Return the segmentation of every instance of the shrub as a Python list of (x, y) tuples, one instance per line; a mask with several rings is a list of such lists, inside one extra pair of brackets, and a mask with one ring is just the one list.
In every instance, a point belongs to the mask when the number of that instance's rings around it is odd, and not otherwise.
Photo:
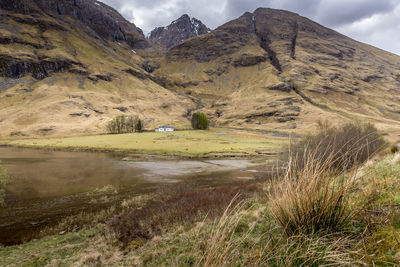
[(8, 175), (6, 169), (1, 165), (1, 161), (0, 164), (0, 205), (3, 205), (4, 203), (5, 188), (4, 188), (8, 181)]
[(331, 170), (329, 166), (333, 166), (333, 162), (335, 155), (331, 153), (327, 155), (326, 162), (321, 162), (318, 157), (319, 149), (311, 153), (306, 152), (308, 156), (302, 164), (301, 168), (295, 165), (297, 161), (289, 162), (286, 173), (282, 180), (272, 185), (271, 206), (271, 214), (277, 222), (285, 231), (289, 236), (299, 234), (329, 233), (342, 230), (348, 219), (350, 214), (347, 208), (347, 197), (352, 187), (352, 179), (346, 180), (342, 177), (333, 176), (336, 170)]
[(191, 125), (192, 124), (193, 129), (205, 130), (209, 128), (209, 122), (205, 114), (200, 112), (197, 112), (192, 115)]
[(136, 120), (136, 118), (131, 117), (133, 116), (129, 116), (125, 118), (125, 132), (127, 133), (131, 133), (135, 132)]
[(108, 133), (113, 134), (133, 133), (136, 129), (137, 131), (138, 122), (140, 121), (141, 126), (142, 125), (141, 121), (134, 117), (130, 116), (121, 115), (116, 117), (111, 121), (107, 124), (107, 129)]
[(110, 121), (107, 125), (107, 129), (109, 133), (114, 134), (118, 134), (122, 133), (125, 122), (125, 116), (123, 115), (115, 117), (112, 121)]
[(346, 208), (348, 195), (353, 186), (354, 179), (345, 179), (344, 176), (338, 176), (347, 170), (364, 162), (384, 147), (385, 141), (373, 125), (356, 122), (347, 123), (339, 127), (331, 127), (327, 122), (323, 123), (319, 122), (320, 130), (316, 135), (308, 135), (302, 140), (289, 146), (283, 155), (287, 161), (286, 172), (282, 180), (272, 185), (273, 192), (271, 198), (271, 213), (277, 222), (285, 231), (288, 235), (322, 233), (329, 233), (343, 230), (344, 226), (347, 222), (351, 212)]
[(166, 228), (177, 223), (190, 223), (205, 217), (214, 218), (223, 214), (227, 207), (235, 197), (235, 202), (231, 205), (235, 205), (242, 200), (261, 192), (260, 186), (255, 183), (249, 184), (242, 184), (235, 186), (220, 186), (215, 188), (207, 189), (184, 191), (179, 193), (173, 192), (166, 196), (164, 195), (159, 197), (160, 200), (154, 200), (150, 201), (143, 207), (130, 209), (119, 216), (112, 219), (108, 223), (115, 232), (124, 246), (127, 246), (132, 240), (141, 239), (149, 239), (161, 233), (163, 228)]
[(399, 146), (397, 144), (393, 144), (390, 149), (392, 150), (390, 151), (394, 154), (398, 152), (399, 152)]
[(139, 119), (138, 119), (136, 124), (135, 127), (136, 132), (141, 132), (143, 127), (143, 124), (141, 120)]
[(364, 162), (381, 150), (386, 144), (382, 136), (374, 126), (370, 123), (350, 122), (338, 127), (331, 127), (326, 121), (325, 123), (319, 122), (319, 132), (315, 135), (309, 135), (299, 142), (290, 144), (285, 150), (283, 154), (283, 160), (286, 162), (291, 161), (294, 165), (300, 169), (309, 163), (308, 159), (311, 155), (314, 160), (320, 162), (320, 165), (326, 165), (329, 157), (329, 169), (338, 173), (353, 167)]

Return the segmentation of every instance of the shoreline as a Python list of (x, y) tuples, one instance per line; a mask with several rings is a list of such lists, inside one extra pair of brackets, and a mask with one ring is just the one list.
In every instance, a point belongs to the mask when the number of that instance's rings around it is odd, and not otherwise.
[(0, 148), (35, 149), (33, 150), (50, 151), (73, 152), (96, 153), (101, 153), (110, 154), (117, 157), (121, 157), (123, 161), (135, 161), (139, 159), (152, 160), (192, 160), (215, 159), (223, 160), (226, 159), (261, 159), (276, 156), (280, 152), (272, 150), (268, 152), (262, 151), (256, 151), (253, 153), (242, 151), (235, 153), (213, 152), (203, 154), (191, 155), (187, 155), (176, 153), (150, 153), (143, 151), (131, 150), (109, 149), (89, 147), (81, 147), (77, 146), (69, 147), (59, 147), (49, 146), (31, 145), (9, 144), (2, 144), (0, 141)]

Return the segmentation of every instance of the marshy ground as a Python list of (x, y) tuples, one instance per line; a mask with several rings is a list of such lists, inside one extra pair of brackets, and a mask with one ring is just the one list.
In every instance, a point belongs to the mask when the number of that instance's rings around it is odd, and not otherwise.
[[(400, 211), (399, 207), (400, 193), (399, 177), (400, 167), (399, 155), (379, 157), (365, 167), (358, 183), (349, 196), (349, 208), (355, 212), (344, 230), (333, 234), (324, 235), (314, 234), (309, 235), (299, 234), (288, 237), (276, 222), (271, 214), (271, 202), (266, 195), (270, 188), (267, 183), (259, 184), (258, 188), (241, 201), (237, 201), (226, 213), (220, 212), (218, 216), (200, 215), (198, 219), (187, 223), (180, 221), (164, 225), (162, 234), (155, 235), (148, 239), (142, 238), (132, 239), (125, 247), (121, 247), (115, 234), (107, 224), (100, 223), (93, 227), (83, 229), (77, 232), (70, 232), (63, 235), (53, 235), (18, 246), (7, 247), (0, 249), (0, 265), (5, 266), (43, 266), (47, 265), (92, 266), (96, 265), (119, 266), (137, 265), (154, 266), (166, 265), (173, 266), (212, 265), (207, 263), (220, 263), (227, 266), (238, 263), (249, 266), (277, 266), (320, 265), (329, 264), (339, 266), (369, 265), (382, 266), (397, 266), (400, 261)], [(250, 192), (243, 190), (242, 195)]]
[[(104, 153), (53, 151), (24, 148), (18, 148), (2, 147), (0, 151), (0, 160), (10, 176), (6, 189), (6, 205), (0, 208), (0, 243), (9, 245), (37, 238), (43, 228), (56, 225), (66, 217), (82, 213), (94, 213), (107, 210), (111, 207), (121, 208), (122, 203), (138, 196), (147, 196), (172, 187), (186, 187), (199, 188), (210, 187), (237, 181), (249, 180), (260, 173), (264, 167), (266, 161), (251, 161), (246, 159), (206, 160), (161, 160), (147, 160), (123, 161), (120, 156)], [(60, 232), (69, 228), (63, 229), (60, 225)], [(79, 226), (78, 221), (75, 228)]]
[(131, 153), (160, 155), (184, 157), (213, 157), (250, 156), (263, 155), (263, 153), (272, 153), (278, 151), (282, 143), (286, 142), (287, 138), (273, 136), (254, 131), (253, 132), (241, 130), (218, 128), (205, 131), (179, 131), (168, 133), (162, 133), (150, 132), (130, 134), (114, 135), (105, 135), (63, 138), (37, 139), (25, 139), (0, 141), (2, 145), (58, 149), (84, 151), (117, 151), (128, 154)]
[(44, 237), (16, 246), (0, 248), (0, 265), (9, 266), (59, 266), (63, 265), (76, 266), (251, 266), (398, 266), (400, 262), (400, 154), (392, 154), (385, 148), (385, 142), (372, 125), (353, 123), (336, 128), (326, 126), (316, 135), (307, 137), (292, 148), (302, 151), (303, 158), (292, 158), (289, 154), (286, 168), (275, 168), (274, 172), (266, 172), (251, 179), (244, 179), (220, 185), (197, 187), (190, 184), (186, 186), (174, 186), (152, 195), (126, 199), (120, 203), (100, 212), (80, 213), (44, 231)]

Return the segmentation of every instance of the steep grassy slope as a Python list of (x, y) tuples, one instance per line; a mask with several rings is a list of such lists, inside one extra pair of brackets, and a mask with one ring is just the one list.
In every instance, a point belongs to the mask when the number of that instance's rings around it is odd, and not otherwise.
[(400, 84), (400, 57), (395, 55), (355, 41), (296, 14), (285, 11), (269, 9), (258, 9), (253, 13), (246, 13), (239, 18), (221, 26), (209, 34), (191, 39), (171, 49), (167, 54), (157, 73), (178, 80), (186, 80), (187, 88), (177, 87), (173, 89), (195, 96), (201, 103), (200, 107), (219, 125), (233, 125), (242, 127), (307, 130), (317, 118), (339, 121), (356, 118), (373, 121), (383, 130), (390, 132), (395, 139), (394, 129), (399, 129), (400, 112), (400, 100), (397, 96)]
[[(43, 1), (24, 2), (30, 9), (0, 10), (1, 25), (0, 30), (0, 81), (0, 120), (2, 124), (0, 134), (4, 136), (10, 135), (25, 136), (85, 134), (90, 133), (101, 133), (105, 131), (104, 125), (108, 119), (120, 114), (139, 115), (144, 121), (146, 126), (162, 122), (182, 124), (188, 122), (184, 117), (188, 109), (194, 107), (194, 103), (166, 89), (152, 81), (153, 77), (142, 69), (144, 61), (140, 55), (152, 53), (152, 49), (138, 29), (124, 20), (120, 23), (117, 19), (123, 19), (117, 12), (94, 1), (79, 1), (75, 10), (77, 15), (70, 15), (73, 1), (51, 2), (49, 9), (37, 10), (34, 4), (41, 5)], [(100, 23), (110, 22), (118, 24), (99, 27)], [(90, 15), (94, 18), (88, 22), (82, 19)], [(116, 26), (120, 32), (112, 31)], [(51, 10), (53, 3), (57, 5)]]

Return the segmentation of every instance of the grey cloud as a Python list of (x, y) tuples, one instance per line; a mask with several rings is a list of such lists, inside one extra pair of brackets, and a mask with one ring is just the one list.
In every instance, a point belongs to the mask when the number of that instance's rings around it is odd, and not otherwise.
[(315, 15), (321, 2), (320, 0), (304, 0), (300, 1), (286, 0), (275, 0), (274, 3), (274, 7), (293, 11), (299, 13), (304, 16), (310, 17)]
[(123, 16), (147, 32), (159, 26), (164, 26), (169, 24), (183, 14), (186, 13), (199, 19), (202, 20), (212, 27), (219, 26), (226, 18), (219, 11), (223, 11), (224, 1), (221, 1), (220, 4), (213, 3), (209, 0), (187, 1), (189, 0), (171, 0), (167, 1), (159, 0), (154, 1), (150, 0), (145, 1), (141, 0), (103, 0), (101, 1), (112, 6), (119, 10)]
[(365, 18), (361, 20), (344, 25), (336, 29), (346, 35), (350, 36), (356, 39), (364, 42), (392, 52), (396, 53), (400, 55), (400, 48), (398, 45), (400, 42), (400, 24), (398, 23), (400, 20), (400, 4), (391, 11), (383, 14), (375, 14), (369, 18)]
[(256, 9), (260, 7), (270, 7), (273, 1), (274, 0), (255, 0), (251, 1), (235, 0), (228, 0), (226, 5), (225, 12), (228, 17), (233, 18), (237, 17), (241, 15), (247, 11), (252, 12)]
[(321, 23), (332, 26), (339, 26), (354, 22), (359, 20), (365, 18), (371, 17), (372, 15), (386, 13), (392, 11), (396, 5), (394, 1), (390, 0), (381, 0), (377, 1), (363, 0), (354, 0), (350, 1), (346, 0), (338, 0), (334, 1), (321, 1), (319, 8), (318, 13), (316, 17)]
[(363, 42), (400, 54), (400, 48), (393, 44), (400, 43), (399, 30), (397, 26), (400, 16), (400, 0), (217, 0), (121, 0), (100, 0), (110, 5), (119, 11), (126, 18), (147, 32), (158, 26), (165, 26), (185, 13), (197, 18), (211, 28), (215, 28), (230, 20), (235, 19), (247, 11), (251, 12), (260, 7), (268, 7), (289, 10), (300, 14)]

